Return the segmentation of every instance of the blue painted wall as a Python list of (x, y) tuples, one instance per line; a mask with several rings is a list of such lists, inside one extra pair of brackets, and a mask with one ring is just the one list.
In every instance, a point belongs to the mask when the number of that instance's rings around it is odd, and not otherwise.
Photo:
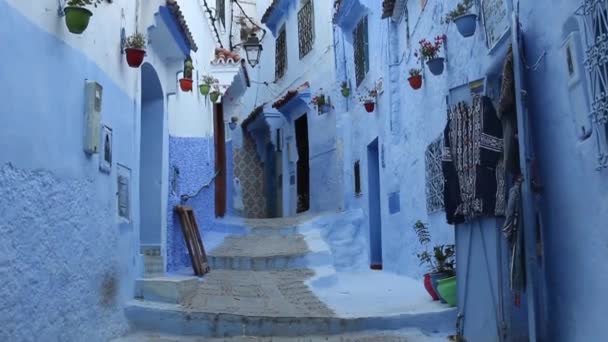
[[(113, 161), (131, 167), (134, 179), (138, 173), (134, 99), (108, 78), (105, 73), (83, 54), (43, 31), (9, 6), (4, 0), (0, 0), (0, 39), (7, 48), (0, 49), (1, 98), (0, 153), (0, 236), (0, 341), (29, 341), (43, 339), (47, 341), (105, 341), (127, 331), (128, 327), (123, 313), (123, 302), (133, 297), (132, 286), (138, 265), (138, 223), (118, 225), (116, 202), (116, 168), (114, 164), (110, 175), (99, 173), (99, 154), (88, 158), (83, 151), (84, 79), (96, 80), (104, 87), (102, 122), (113, 128)], [(135, 209), (139, 204), (135, 190), (132, 204)]]
[[(167, 268), (169, 272), (177, 271), (184, 267), (190, 267), (191, 263), (185, 243), (179, 218), (174, 211), (175, 205), (180, 205), (180, 196), (186, 194), (191, 195), (196, 193), (204, 184), (208, 184), (215, 174), (215, 168), (214, 143), (213, 138), (198, 138), (176, 137), (171, 136), (169, 140), (169, 167), (179, 169), (179, 174), (174, 182), (175, 186), (170, 188), (168, 204), (167, 247)], [(204, 241), (204, 233), (209, 230), (215, 220), (215, 184), (213, 181), (208, 188), (203, 188), (199, 195), (188, 200), (185, 204), (194, 208), (197, 221)]]

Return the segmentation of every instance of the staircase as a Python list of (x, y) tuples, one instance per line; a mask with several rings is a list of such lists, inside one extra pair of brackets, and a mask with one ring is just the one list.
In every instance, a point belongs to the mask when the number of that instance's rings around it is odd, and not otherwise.
[(318, 231), (300, 229), (301, 222), (279, 219), (275, 220), (245, 220), (247, 234), (227, 236), (222, 243), (208, 253), (211, 272), (201, 279), (189, 276), (147, 277), (137, 281), (136, 298), (127, 305), (126, 314), (137, 334), (119, 340), (128, 341), (148, 336), (152, 342), (157, 334), (169, 334), (182, 337), (193, 336), (212, 338), (241, 338), (245, 336), (271, 336), (294, 337), (349, 334), (372, 330), (377, 331), (409, 328), (428, 333), (445, 333), (453, 330), (456, 312), (452, 309), (439, 309), (421, 313), (404, 312), (385, 315), (342, 315), (334, 311), (313, 292), (310, 285), (321, 269), (329, 273), (324, 279), (330, 279), (334, 276), (332, 252)]

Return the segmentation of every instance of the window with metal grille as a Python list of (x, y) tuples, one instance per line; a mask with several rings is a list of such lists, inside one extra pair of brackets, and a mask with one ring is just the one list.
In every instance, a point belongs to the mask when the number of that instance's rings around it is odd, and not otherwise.
[(361, 84), (369, 70), (369, 63), (368, 40), (368, 20), (366, 15), (359, 22), (355, 28), (353, 32), (353, 40), (356, 83), (357, 87)]
[(608, 92), (608, 1), (589, 0), (585, 0), (581, 8), (578, 13), (583, 15), (585, 24), (585, 33), (587, 45), (587, 56), (585, 61), (585, 65), (590, 75), (590, 82), (592, 97), (591, 114), (597, 135), (599, 157), (599, 169), (608, 168)]
[(226, 27), (225, 26), (225, 19), (226, 21), (225, 14), (225, 0), (216, 0), (216, 7), (217, 19), (221, 22), (222, 26)]
[(362, 192), (361, 187), (360, 168), (360, 161), (356, 161), (354, 165), (354, 173), (355, 191), (355, 195), (361, 195)]
[(131, 195), (130, 188), (131, 176), (130, 169), (119, 164), (118, 163), (117, 170), (118, 175), (117, 178), (117, 186), (118, 208), (118, 216), (128, 222), (131, 222), (131, 205), (130, 201)]
[(312, 50), (314, 43), (315, 34), (314, 25), (314, 9), (312, 0), (303, 0), (303, 4), (301, 8), (298, 13), (298, 24), (299, 46), (299, 56), (301, 60), (306, 55)]
[(286, 33), (285, 24), (283, 24), (276, 39), (275, 58), (275, 79), (279, 79), (283, 77), (286, 71), (287, 67), (287, 56), (286, 37)]

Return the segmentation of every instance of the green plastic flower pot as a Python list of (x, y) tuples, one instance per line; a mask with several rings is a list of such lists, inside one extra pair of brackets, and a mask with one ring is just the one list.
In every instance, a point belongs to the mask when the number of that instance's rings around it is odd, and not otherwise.
[(454, 307), (457, 305), (457, 293), (456, 280), (456, 276), (438, 280), (437, 290), (440, 297), (446, 301), (449, 306)]
[(87, 28), (89, 23), (92, 12), (85, 8), (69, 6), (64, 9), (66, 26), (70, 32), (76, 34), (80, 34), (84, 32)]
[(210, 96), (210, 99), (212, 103), (216, 103), (218, 101), (220, 94), (219, 92), (211, 92), (209, 96)]
[(201, 94), (201, 95), (206, 96), (209, 94), (210, 90), (210, 85), (208, 84), (202, 84), (199, 86), (199, 90)]
[(345, 97), (349, 97), (350, 93), (350, 89), (346, 88), (343, 88), (341, 91), (341, 92), (344, 98)]

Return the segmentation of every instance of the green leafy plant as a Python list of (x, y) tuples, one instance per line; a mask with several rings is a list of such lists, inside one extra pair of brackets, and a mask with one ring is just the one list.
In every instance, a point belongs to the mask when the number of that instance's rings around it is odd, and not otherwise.
[(219, 84), (219, 80), (210, 75), (206, 75), (201, 77), (201, 83), (211, 86), (215, 84)]
[(126, 42), (126, 48), (130, 48), (144, 50), (147, 44), (146, 37), (144, 34), (140, 33), (136, 33), (128, 37), (128, 38)]
[(376, 99), (377, 99), (378, 93), (377, 89), (375, 87), (371, 89), (369, 89), (365, 88), (365, 93), (359, 97), (360, 102), (365, 103), (375, 103)]
[(238, 122), (239, 118), (235, 116), (232, 116), (231, 118), (231, 122), (235, 123)]
[(409, 73), (410, 77), (413, 77), (421, 75), (422, 70), (418, 68), (413, 68), (409, 70)]
[(446, 35), (445, 35), (435, 37), (433, 44), (425, 39), (419, 41), (420, 46), (420, 50), (415, 52), (414, 54), (416, 58), (420, 58), (424, 61), (429, 61), (434, 59), (438, 57), (441, 50), (442, 45), (444, 45), (447, 39)]
[(188, 58), (184, 63), (184, 78), (188, 79), (192, 79), (192, 76), (194, 68), (193, 65), (192, 61)]
[(95, 7), (103, 1), (101, 0), (70, 0), (67, 2), (67, 6), (74, 7), (85, 7), (90, 5), (94, 5)]
[(428, 250), (428, 246), (431, 241), (431, 236), (429, 231), (427, 225), (418, 220), (413, 227), (416, 233), (419, 243), (426, 249), (422, 252), (417, 254), (419, 260), (421, 265), (426, 265), (431, 273), (447, 273), (450, 275), (454, 275), (455, 271), (454, 267), (455, 263), (454, 257), (455, 253), (454, 245), (440, 245), (434, 246), (432, 252)]
[(468, 14), (473, 6), (473, 0), (463, 0), (459, 3), (458, 3), (457, 7), (451, 11), (443, 18), (442, 19), (442, 23), (448, 23), (452, 22), (457, 18), (466, 14)]

